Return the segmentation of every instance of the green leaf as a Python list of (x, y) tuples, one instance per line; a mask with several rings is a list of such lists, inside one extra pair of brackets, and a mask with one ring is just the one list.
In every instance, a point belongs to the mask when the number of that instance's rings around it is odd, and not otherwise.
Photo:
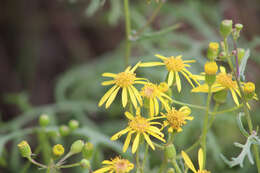
[(244, 57), (243, 57), (239, 67), (239, 71), (243, 81), (245, 80), (245, 75), (244, 75), (246, 67), (247, 62), (250, 55), (250, 51), (248, 48), (245, 53)]

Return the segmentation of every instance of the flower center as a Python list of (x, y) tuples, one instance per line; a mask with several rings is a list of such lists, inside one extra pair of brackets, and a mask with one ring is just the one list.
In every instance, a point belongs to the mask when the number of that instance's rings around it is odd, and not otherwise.
[(130, 127), (134, 130), (138, 132), (142, 132), (141, 133), (146, 131), (149, 127), (149, 123), (148, 123), (147, 119), (146, 119), (142, 117), (137, 117), (132, 120), (131, 121), (129, 124)]
[(135, 73), (127, 72), (122, 72), (118, 74), (117, 74), (116, 78), (115, 76), (116, 85), (120, 87), (128, 87), (133, 84), (134, 84), (136, 77)]
[(128, 167), (128, 163), (124, 160), (120, 159), (122, 160), (118, 160), (115, 164), (116, 173), (123, 173), (127, 172)]
[(236, 82), (232, 80), (232, 75), (230, 74), (221, 73), (219, 74), (218, 74), (216, 78), (217, 82), (221, 84), (223, 86), (227, 88), (235, 88), (236, 86)]
[(178, 111), (173, 108), (170, 112), (167, 113), (167, 119), (170, 124), (170, 125), (173, 129), (178, 130), (180, 127), (181, 129), (181, 126), (185, 124), (185, 120), (183, 115), (182, 112)]
[(150, 84), (146, 84), (142, 89), (141, 94), (146, 97), (149, 98), (154, 98), (156, 95), (156, 89), (157, 89), (156, 85)]
[(168, 71), (172, 71), (176, 72), (180, 71), (184, 68), (184, 64), (182, 59), (180, 58), (174, 58), (173, 56), (171, 57), (170, 57), (166, 60), (164, 62)]

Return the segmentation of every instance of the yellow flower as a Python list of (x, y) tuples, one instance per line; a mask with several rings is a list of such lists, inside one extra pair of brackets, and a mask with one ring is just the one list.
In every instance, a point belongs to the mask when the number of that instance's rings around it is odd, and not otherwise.
[(181, 153), (186, 165), (195, 173), (209, 173), (211, 172), (204, 169), (203, 168), (204, 163), (203, 162), (203, 150), (200, 148), (198, 152), (198, 156), (199, 168), (196, 172), (196, 170), (191, 160), (187, 154), (183, 151)]
[(166, 121), (164, 121), (164, 127), (169, 126), (168, 131), (170, 133), (174, 131), (179, 132), (183, 131), (182, 130), (182, 126), (186, 124), (187, 123), (186, 120), (193, 120), (193, 117), (189, 116), (191, 112), (190, 108), (186, 106), (184, 106), (177, 110), (173, 107), (170, 109), (171, 108), (166, 108), (167, 113), (162, 113), (162, 117), (166, 118)]
[(191, 80), (192, 79), (195, 83), (199, 84), (196, 79), (195, 80), (192, 76), (192, 73), (187, 70), (186, 67), (190, 67), (190, 65), (186, 63), (192, 63), (196, 61), (194, 60), (182, 60), (182, 56), (181, 55), (174, 57), (175, 56), (168, 57), (168, 58), (161, 55), (156, 54), (155, 56), (163, 61), (164, 62), (151, 62), (143, 63), (139, 66), (142, 67), (161, 66), (165, 66), (168, 71), (168, 84), (170, 87), (173, 83), (174, 79), (175, 79), (178, 91), (180, 92), (181, 90), (181, 82), (179, 74), (180, 73), (184, 76), (191, 85), (193, 87), (195, 86)]
[(140, 62), (139, 61), (132, 69), (131, 66), (130, 66), (125, 69), (125, 71), (117, 74), (111, 73), (103, 73), (102, 76), (107, 77), (111, 77), (115, 79), (107, 81), (106, 81), (102, 83), (103, 86), (110, 85), (114, 85), (113, 87), (109, 89), (101, 99), (98, 105), (101, 106), (106, 102), (106, 106), (104, 107), (108, 108), (111, 105), (120, 89), (121, 87), (122, 89), (122, 104), (124, 108), (127, 104), (128, 100), (128, 93), (130, 96), (131, 102), (132, 102), (135, 108), (137, 108), (139, 102), (139, 105), (142, 105), (142, 100), (141, 96), (138, 91), (134, 86), (134, 84), (143, 84), (147, 83), (142, 80), (147, 80), (143, 78), (137, 78), (135, 73), (134, 73), (138, 66), (139, 66)]
[(116, 157), (113, 159), (109, 160), (105, 160), (101, 163), (107, 166), (105, 166), (93, 172), (96, 173), (103, 173), (107, 172), (112, 173), (127, 173), (131, 171), (134, 167), (134, 164), (133, 164), (129, 161), (125, 159), (121, 159), (120, 157)]
[(123, 150), (124, 153), (127, 150), (131, 140), (132, 135), (136, 132), (135, 140), (134, 138), (132, 149), (132, 153), (135, 153), (139, 145), (140, 138), (141, 134), (150, 147), (154, 150), (155, 148), (149, 136), (150, 135), (164, 142), (166, 141), (163, 139), (164, 135), (160, 130), (160, 129), (153, 125), (161, 125), (161, 123), (157, 122), (150, 122), (153, 120), (161, 118), (162, 117), (158, 117), (146, 118), (142, 117), (140, 113), (140, 109), (138, 108), (136, 112), (136, 116), (134, 116), (130, 113), (129, 112), (125, 112), (125, 116), (129, 119), (128, 126), (128, 127), (120, 131), (111, 137), (111, 140), (116, 140), (123, 135), (127, 133), (129, 133), (128, 134), (124, 143)]
[(162, 89), (161, 91), (158, 85), (152, 83), (148, 83), (146, 84), (145, 84), (140, 93), (142, 97), (149, 99), (149, 103), (150, 115), (151, 117), (155, 115), (158, 115), (159, 111), (159, 106), (158, 99), (159, 99), (161, 103), (162, 103), (164, 107), (168, 107), (167, 100), (172, 100), (169, 96), (162, 92)]
[(215, 75), (217, 73), (218, 69), (218, 67), (215, 61), (210, 61), (212, 62), (206, 62), (204, 66), (204, 70), (206, 74), (211, 75)]
[(64, 147), (60, 144), (55, 144), (57, 145), (53, 146), (53, 154), (56, 156), (60, 156), (64, 154)]
[[(232, 79), (232, 75), (225, 72), (227, 71), (225, 69), (222, 65), (220, 68), (220, 73), (217, 74), (215, 83), (212, 86), (212, 92), (217, 92), (223, 90), (229, 90), (231, 93), (233, 99), (237, 106), (239, 103), (237, 95), (240, 96), (240, 93), (238, 89), (237, 82)], [(199, 86), (193, 89), (192, 88), (192, 92), (208, 92), (208, 86), (205, 82), (205, 84)]]

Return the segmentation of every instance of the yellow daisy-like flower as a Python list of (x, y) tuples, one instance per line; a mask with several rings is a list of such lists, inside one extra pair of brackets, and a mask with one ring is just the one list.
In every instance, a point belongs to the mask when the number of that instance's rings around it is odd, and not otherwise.
[(175, 56), (167, 57), (157, 54), (155, 56), (163, 61), (164, 62), (151, 62), (143, 63), (139, 66), (142, 67), (163, 66), (165, 66), (168, 71), (168, 84), (170, 87), (173, 83), (174, 79), (175, 79), (178, 91), (179, 93), (181, 90), (181, 82), (179, 74), (180, 73), (184, 76), (191, 85), (193, 87), (195, 87), (192, 81), (192, 80), (199, 85), (198, 81), (194, 78), (192, 77), (192, 73), (185, 68), (190, 67), (190, 65), (186, 63), (192, 63), (196, 61), (194, 60), (182, 60), (182, 56), (181, 55), (174, 57)]
[(105, 166), (93, 172), (96, 173), (105, 173), (107, 172), (112, 173), (116, 172), (114, 173), (127, 173), (131, 171), (134, 167), (134, 164), (133, 164), (129, 161), (126, 159), (121, 159), (120, 157), (116, 157), (113, 159), (109, 160), (105, 160), (101, 163), (107, 166)]
[(123, 135), (127, 133), (129, 133), (128, 134), (124, 143), (123, 150), (124, 153), (127, 150), (131, 140), (133, 134), (136, 133), (135, 140), (134, 138), (132, 149), (132, 153), (135, 153), (138, 148), (141, 135), (143, 136), (145, 140), (152, 149), (154, 150), (155, 148), (149, 136), (150, 135), (164, 142), (166, 141), (163, 139), (164, 135), (160, 130), (160, 129), (153, 125), (161, 125), (161, 123), (157, 122), (150, 122), (153, 120), (161, 118), (162, 117), (158, 117), (146, 118), (142, 117), (140, 113), (140, 109), (138, 108), (136, 112), (136, 116), (134, 116), (130, 113), (129, 112), (125, 112), (125, 116), (129, 119), (128, 127), (120, 131), (111, 137), (111, 140), (116, 140)]
[(196, 170), (191, 160), (187, 154), (183, 151), (181, 153), (186, 165), (195, 173), (209, 173), (211, 172), (204, 169), (203, 168), (204, 163), (203, 162), (203, 150), (200, 148), (198, 152), (198, 156), (199, 168), (196, 172)]
[(53, 154), (56, 156), (60, 156), (64, 154), (64, 147), (60, 144), (55, 144), (57, 145), (53, 146)]
[(132, 69), (131, 66), (130, 66), (125, 69), (125, 71), (117, 74), (111, 73), (103, 73), (102, 76), (107, 77), (111, 77), (115, 79), (107, 81), (106, 81), (102, 83), (103, 86), (110, 85), (114, 85), (113, 87), (109, 89), (101, 99), (98, 105), (101, 106), (106, 102), (105, 108), (106, 107), (107, 108), (111, 105), (120, 89), (121, 87), (122, 89), (122, 104), (124, 108), (127, 104), (128, 100), (128, 93), (133, 104), (136, 109), (138, 105), (139, 102), (139, 105), (142, 105), (142, 99), (140, 94), (136, 88), (135, 89), (134, 84), (146, 84), (145, 79), (143, 78), (137, 78), (135, 73), (134, 73), (137, 68), (141, 62), (138, 62)]
[[(231, 93), (233, 99), (237, 106), (239, 103), (237, 95), (240, 96), (240, 94), (236, 81), (235, 82), (232, 78), (232, 75), (225, 72), (227, 71), (225, 69), (222, 65), (220, 68), (220, 73), (217, 74), (215, 83), (212, 86), (212, 92), (217, 92), (223, 90), (229, 90)], [(199, 86), (193, 89), (192, 88), (192, 92), (208, 92), (208, 86), (205, 82), (205, 84)]]
[(179, 132), (183, 131), (182, 130), (182, 126), (186, 124), (187, 123), (186, 120), (193, 120), (193, 117), (191, 116), (189, 116), (191, 112), (190, 108), (186, 106), (184, 106), (177, 110), (173, 107), (170, 109), (171, 108), (166, 108), (167, 113), (161, 113), (162, 115), (162, 117), (166, 118), (166, 121), (164, 121), (164, 125), (163, 128), (167, 126), (169, 126), (168, 131), (170, 133), (174, 131)]
[(165, 85), (163, 89), (162, 86), (160, 89), (156, 84), (150, 83), (146, 83), (148, 84), (145, 84), (140, 93), (143, 97), (148, 99), (149, 101), (150, 116), (158, 115), (159, 113), (159, 105), (158, 100), (162, 103), (164, 107), (168, 107), (167, 100), (171, 101), (172, 100), (169, 96), (162, 92), (162, 90), (165, 90)]

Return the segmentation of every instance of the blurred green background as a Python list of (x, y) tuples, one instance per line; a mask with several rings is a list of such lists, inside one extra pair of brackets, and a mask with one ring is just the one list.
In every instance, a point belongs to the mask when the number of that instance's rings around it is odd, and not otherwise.
[[(61, 143), (68, 148), (72, 141), (78, 139), (82, 139), (95, 143), (95, 152), (92, 162), (94, 168), (100, 167), (100, 161), (112, 157), (121, 152), (122, 141), (112, 142), (108, 139), (112, 134), (123, 128), (126, 123), (119, 99), (107, 110), (97, 107), (97, 103), (107, 89), (99, 84), (104, 80), (100, 75), (104, 72), (119, 72), (124, 69), (125, 39), (123, 0), (22, 0), (18, 1), (2, 0), (0, 8), (0, 138), (0, 172), (39, 172), (35, 166), (31, 166), (20, 156), (16, 146), (22, 139), (26, 139), (34, 150), (42, 140), (34, 132), (33, 127), (37, 126), (37, 117), (43, 113), (49, 114), (51, 118), (51, 125), (48, 131), (56, 131), (59, 125), (65, 124), (71, 119), (76, 119), (80, 121), (80, 128), (67, 137), (55, 137), (50, 139), (50, 144)], [(155, 60), (154, 54), (159, 53), (166, 56), (182, 54), (184, 58), (196, 59), (197, 63), (191, 68), (192, 73), (200, 73), (203, 69), (203, 64), (206, 60), (205, 55), (207, 46), (210, 41), (220, 41), (218, 30), (221, 19), (231, 19), (236, 23), (242, 23), (244, 26), (238, 46), (244, 48), (250, 48), (251, 52), (246, 71), (246, 80), (256, 82), (256, 91), (259, 92), (260, 80), (257, 74), (260, 74), (260, 1), (254, 0), (218, 0), (185, 0), (168, 0), (162, 7), (159, 14), (151, 25), (137, 39), (132, 41), (133, 48), (130, 63), (133, 64), (140, 60), (144, 61)], [(229, 158), (238, 156), (240, 149), (234, 146), (234, 142), (245, 143), (246, 139), (242, 136), (236, 123), (236, 116), (238, 112), (218, 115), (209, 135), (209, 144), (208, 169), (213, 172), (232, 173), (252, 173), (257, 172), (255, 166), (250, 165), (246, 158), (243, 168), (236, 167), (231, 169), (219, 158), (220, 152)], [(184, 131), (177, 135), (176, 144), (178, 152), (190, 146), (200, 136), (203, 112), (197, 110), (191, 110), (195, 120), (184, 127)], [(130, 0), (130, 9), (133, 33), (144, 25), (151, 14), (157, 8), (158, 4), (153, 2), (149, 4), (144, 0)], [(201, 105), (205, 104), (205, 95), (189, 93), (191, 88), (187, 85), (183, 90), (181, 95), (175, 94), (174, 98), (181, 101)], [(160, 68), (150, 68), (137, 70), (140, 76), (147, 77), (153, 82), (159, 82), (165, 79), (165, 71)], [(149, 160), (151, 172), (157, 172), (162, 156), (158, 151), (151, 155)], [(253, 102), (251, 111), (253, 121), (255, 126), (260, 123), (260, 108), (258, 103)], [(228, 104), (220, 106), (220, 110), (234, 106), (229, 96)], [(72, 168), (62, 172), (84, 172), (81, 168)], [(191, 155), (196, 164), (197, 151), (193, 151)], [(124, 156), (132, 160), (131, 156), (127, 152)], [(36, 158), (44, 161), (44, 156), (40, 155)], [(176, 25), (180, 27), (173, 29)]]

